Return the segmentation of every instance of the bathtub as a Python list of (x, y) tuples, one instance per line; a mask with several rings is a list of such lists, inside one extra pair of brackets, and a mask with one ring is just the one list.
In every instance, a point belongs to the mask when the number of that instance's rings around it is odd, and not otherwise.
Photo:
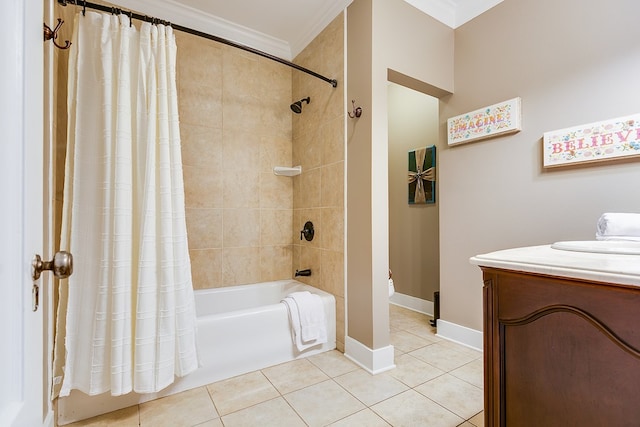
[[(179, 378), (170, 386), (158, 393), (140, 395), (135, 393), (114, 397), (107, 393), (91, 397), (75, 390), (67, 397), (59, 398), (57, 402), (57, 419), (59, 426), (180, 392), (267, 367), (331, 350), (336, 348), (335, 299), (333, 295), (294, 280), (278, 281), (195, 291), (196, 310), (198, 321), (198, 348), (201, 366), (198, 370), (183, 378)], [(328, 342), (299, 352), (293, 343), (287, 309), (280, 301), (290, 293), (304, 290), (317, 294), (322, 298), (326, 314)]]

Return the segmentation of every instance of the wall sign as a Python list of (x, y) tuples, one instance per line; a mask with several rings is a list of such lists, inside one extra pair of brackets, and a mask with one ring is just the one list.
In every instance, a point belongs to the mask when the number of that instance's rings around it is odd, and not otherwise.
[(543, 144), (543, 167), (552, 167), (570, 164), (608, 160), (626, 157), (640, 156), (640, 113), (629, 116), (592, 123), (544, 133)]
[(486, 107), (461, 115), (447, 119), (448, 143), (450, 146), (517, 132), (521, 130), (521, 99), (518, 97)]

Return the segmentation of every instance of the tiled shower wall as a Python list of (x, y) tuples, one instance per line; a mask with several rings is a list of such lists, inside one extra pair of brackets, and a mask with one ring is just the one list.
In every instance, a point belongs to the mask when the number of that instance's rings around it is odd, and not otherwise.
[[(312, 276), (299, 279), (334, 294), (337, 300), (337, 337), (339, 350), (344, 350), (344, 82), (344, 40), (343, 17), (341, 13), (293, 62), (339, 81), (337, 88), (313, 77), (262, 57), (185, 33), (176, 32), (178, 49), (177, 78), (188, 234), (194, 288), (201, 289), (291, 278), (296, 269), (311, 268)], [(57, 74), (56, 165), (56, 226), (59, 231), (66, 135), (66, 52), (59, 51)], [(293, 178), (273, 175), (272, 167), (303, 165), (303, 174)], [(307, 219), (314, 222), (316, 234), (313, 242), (299, 241), (300, 230)], [(76, 8), (57, 8), (69, 24), (62, 40), (68, 40)], [(303, 106), (302, 114), (294, 115), (289, 108), (292, 101), (311, 96), (311, 103)]]
[[(303, 104), (302, 114), (293, 116), (293, 164), (302, 166), (302, 174), (293, 178), (293, 269), (312, 269), (312, 276), (300, 277), (299, 280), (334, 294), (337, 302), (337, 345), (339, 350), (344, 351), (344, 192), (345, 149), (344, 66), (344, 18), (341, 14), (296, 57), (294, 62), (328, 77), (338, 79), (338, 88), (332, 88), (330, 84), (302, 73), (293, 72), (293, 99), (297, 100), (308, 96), (312, 99), (309, 104)], [(315, 237), (311, 242), (300, 240), (300, 232), (305, 222), (310, 220), (314, 223)]]
[(292, 235), (293, 182), (291, 178), (273, 175), (273, 166), (290, 166), (292, 161), (291, 134), (291, 69), (259, 56), (188, 34), (176, 32), (178, 48), (177, 73), (187, 225), (194, 288), (199, 289), (260, 282), (292, 277)]

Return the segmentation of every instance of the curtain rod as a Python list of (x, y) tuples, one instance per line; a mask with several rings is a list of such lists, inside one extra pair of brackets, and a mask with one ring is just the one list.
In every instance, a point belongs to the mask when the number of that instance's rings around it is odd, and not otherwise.
[(125, 14), (131, 19), (139, 20), (156, 24), (170, 25), (173, 29), (228, 45), (242, 50), (247, 51), (288, 66), (313, 76), (331, 84), (333, 88), (337, 87), (337, 80), (328, 78), (313, 71), (291, 62), (259, 50), (213, 35), (209, 34), (190, 28), (182, 26), (152, 17), (135, 13), (131, 11), (125, 11), (121, 9), (88, 2), (81, 0), (58, 0), (58, 3), (63, 6), (70, 4), (83, 7), (83, 11), (87, 8), (118, 14)]

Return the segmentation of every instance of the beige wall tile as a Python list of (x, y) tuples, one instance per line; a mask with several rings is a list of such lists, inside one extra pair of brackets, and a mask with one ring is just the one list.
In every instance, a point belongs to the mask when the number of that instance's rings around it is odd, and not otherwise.
[(180, 128), (183, 165), (202, 167), (218, 170), (222, 168), (222, 129), (188, 124), (181, 124)]
[(301, 207), (307, 208), (312, 207), (320, 207), (321, 195), (321, 172), (320, 168), (315, 168), (317, 169), (308, 170), (301, 174), (301, 182), (300, 191), (302, 192), (300, 199)]
[(261, 140), (259, 135), (253, 132), (247, 131), (243, 129), (232, 128), (226, 127), (223, 132), (223, 166), (223, 170), (236, 170), (255, 169), (259, 165)]
[(223, 239), (222, 226), (223, 222), (222, 209), (198, 209), (186, 208), (186, 218), (189, 249), (205, 249), (222, 248)]
[(345, 253), (327, 250), (323, 250), (321, 254), (321, 262), (323, 271), (322, 280), (322, 289), (336, 296), (344, 297), (344, 254)]
[(260, 211), (257, 209), (223, 209), (223, 244), (224, 248), (246, 247), (258, 247), (260, 244)]
[(291, 277), (294, 277), (294, 274), (296, 269), (301, 270), (305, 268), (301, 266), (301, 257), (302, 247), (298, 245), (293, 245), (292, 250), (292, 268), (290, 274)]
[(260, 246), (287, 245), (293, 244), (291, 230), (293, 218), (293, 211), (290, 209), (261, 209), (260, 212)]
[(315, 130), (302, 134), (295, 139), (293, 145), (293, 157), (296, 164), (302, 165), (304, 171), (305, 171), (319, 167), (322, 163), (323, 148), (322, 143), (324, 139), (324, 136), (320, 134), (319, 130), (317, 127)]
[(185, 190), (185, 203), (186, 207), (197, 208), (222, 208), (223, 183), (221, 170), (202, 167), (183, 166), (183, 171)]
[(220, 89), (194, 83), (187, 81), (181, 82), (178, 92), (179, 94), (179, 108), (180, 122), (186, 124), (192, 124), (202, 126), (218, 128), (222, 127), (222, 99), (220, 95)]
[(288, 245), (284, 246), (261, 246), (260, 259), (261, 278), (261, 282), (288, 279), (293, 277), (292, 270), (292, 245)]
[(293, 164), (292, 157), (292, 149), (290, 123), (289, 129), (282, 131), (274, 130), (273, 134), (265, 135), (261, 135), (260, 150), (260, 171), (264, 173), (273, 173), (274, 166), (281, 166), (285, 167), (294, 166), (298, 164)]
[(247, 208), (258, 207), (260, 202), (259, 183), (260, 173), (256, 170), (248, 168), (237, 168), (239, 169), (223, 170), (223, 187), (222, 191), (223, 197), (223, 203), (225, 208)]
[(222, 71), (222, 47), (217, 43), (203, 39), (199, 37), (180, 32), (176, 32), (177, 56), (177, 70), (179, 78), (182, 82), (189, 81), (202, 85), (213, 87), (220, 87), (220, 81), (219, 77)]
[(201, 250), (189, 250), (191, 263), (192, 275), (192, 281), (194, 289), (201, 289), (214, 288), (224, 286), (222, 279), (222, 268), (223, 254), (222, 249), (205, 249)]
[(294, 270), (297, 269), (301, 270), (306, 269), (310, 269), (312, 272), (311, 276), (303, 277), (297, 277), (301, 282), (320, 288), (322, 281), (321, 254), (321, 249), (306, 247), (302, 246), (300, 254), (300, 266), (294, 266)]
[(340, 252), (344, 250), (344, 210), (341, 206), (334, 208), (322, 208), (322, 223), (324, 232), (322, 236), (323, 248), (334, 251)]
[(260, 173), (260, 208), (267, 209), (291, 209), (293, 206), (293, 183), (291, 177), (273, 175), (273, 172)]
[(344, 207), (344, 162), (341, 161), (336, 163), (330, 164), (321, 168), (321, 207)]
[(222, 274), (224, 286), (229, 286), (241, 284), (259, 283), (261, 279), (260, 264), (260, 248), (256, 247), (248, 248), (223, 248), (223, 270)]
[(336, 162), (344, 160), (345, 150), (344, 142), (345, 138), (343, 125), (344, 118), (338, 117), (324, 124), (321, 134), (323, 138), (321, 143), (323, 151), (322, 152), (323, 165), (327, 165)]

